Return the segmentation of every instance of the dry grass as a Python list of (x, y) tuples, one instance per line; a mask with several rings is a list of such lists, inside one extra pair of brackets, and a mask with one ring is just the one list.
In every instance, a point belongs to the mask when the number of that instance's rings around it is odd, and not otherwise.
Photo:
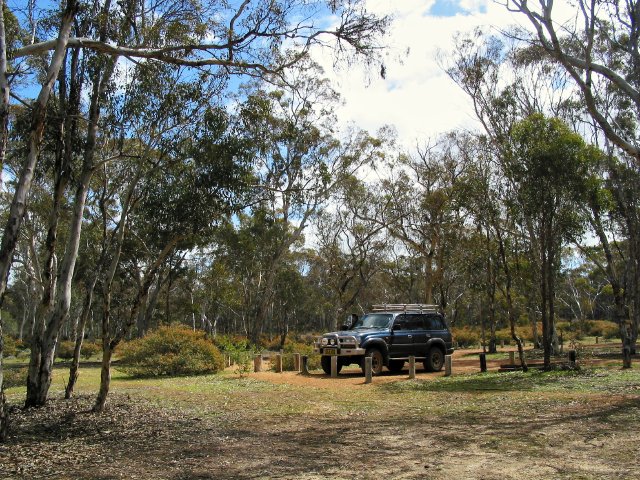
[(108, 413), (98, 416), (89, 412), (99, 373), (96, 367), (82, 369), (78, 399), (61, 401), (65, 370), (57, 370), (48, 407), (26, 412), (17, 408), (23, 397), (22, 388), (8, 390), (14, 420), (8, 444), (0, 446), (0, 477), (12, 479), (43, 478), (263, 479), (380, 478), (428, 479), (583, 478), (639, 478), (640, 369), (636, 359), (635, 369), (623, 371), (617, 366), (572, 372), (490, 374), (464, 373), (445, 378), (438, 374), (419, 373), (417, 380), (407, 380), (406, 374), (382, 376), (369, 386), (354, 372), (333, 380), (317, 373), (309, 378), (292, 373), (278, 374), (267, 372), (240, 379), (228, 371), (225, 375), (132, 381), (115, 371)]

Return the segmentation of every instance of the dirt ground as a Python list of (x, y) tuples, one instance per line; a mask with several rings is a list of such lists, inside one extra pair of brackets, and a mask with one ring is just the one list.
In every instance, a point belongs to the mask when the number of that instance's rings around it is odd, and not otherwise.
[[(307, 377), (293, 373), (260, 372), (243, 379), (228, 378), (195, 390), (185, 379), (172, 391), (170, 401), (151, 391), (157, 384), (114, 389), (106, 415), (91, 414), (92, 395), (84, 394), (68, 402), (55, 397), (45, 408), (25, 411), (12, 404), (11, 435), (7, 444), (0, 445), (0, 479), (82, 479), (101, 480), (127, 478), (179, 480), (184, 479), (488, 479), (566, 479), (640, 478), (640, 380), (584, 392), (574, 386), (555, 389), (551, 392), (514, 390), (430, 391), (427, 387), (442, 374), (428, 374), (419, 370), (417, 380), (408, 381), (406, 374), (378, 376), (367, 386), (356, 369), (334, 379), (318, 374)], [(454, 374), (478, 371), (477, 356), (455, 358)]]

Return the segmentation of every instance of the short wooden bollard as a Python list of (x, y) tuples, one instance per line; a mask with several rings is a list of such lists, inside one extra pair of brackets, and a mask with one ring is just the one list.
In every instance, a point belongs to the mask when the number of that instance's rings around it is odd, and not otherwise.
[(598, 344), (599, 344), (599, 338), (597, 335), (595, 338), (595, 343)]
[(480, 360), (480, 368), (481, 372), (486, 372), (487, 370), (486, 355), (485, 353), (481, 353), (479, 354)]
[(445, 376), (451, 376), (452, 374), (452, 355), (446, 355), (445, 358)]
[(632, 367), (631, 366), (631, 350), (629, 346), (625, 346), (623, 349), (623, 368), (627, 369)]
[(509, 354), (509, 361), (511, 365), (515, 365), (515, 353), (514, 351), (510, 351)]
[(336, 356), (331, 356), (331, 377), (333, 378), (337, 378), (338, 375), (337, 368), (338, 357)]
[(373, 383), (372, 382), (372, 358), (370, 357), (365, 357), (364, 361), (365, 369), (365, 384)]
[(296, 372), (300, 372), (301, 366), (301, 354), (298, 353), (294, 353), (294, 371)]
[(501, 340), (500, 343), (501, 348), (504, 348), (505, 344), (504, 340)]
[(304, 355), (303, 357), (302, 355), (302, 374), (304, 375), (308, 375), (310, 374), (308, 366), (308, 356)]
[(415, 379), (416, 377), (416, 370), (415, 357), (410, 355), (409, 360), (409, 379)]
[(276, 354), (275, 359), (276, 357), (276, 361), (275, 368), (276, 373), (282, 373), (283, 369), (282, 356), (281, 354)]
[(254, 372), (261, 372), (262, 366), (262, 356), (261, 354), (257, 354), (255, 355), (254, 356)]
[(570, 350), (569, 353), (569, 365), (571, 368), (575, 368), (577, 363), (577, 354), (576, 350)]

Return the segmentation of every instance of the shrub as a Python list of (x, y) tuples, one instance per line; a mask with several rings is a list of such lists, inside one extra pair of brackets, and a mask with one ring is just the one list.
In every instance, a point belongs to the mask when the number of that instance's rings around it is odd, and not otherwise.
[[(294, 359), (293, 354), (298, 352), (301, 356), (308, 355), (308, 366), (309, 370), (319, 369), (321, 367), (320, 362), (320, 355), (313, 352), (313, 344), (308, 344), (304, 342), (293, 342), (286, 342), (285, 345), (283, 359), (283, 370), (290, 371), (294, 369)], [(275, 363), (273, 363), (271, 368), (275, 368)]]
[(250, 372), (252, 367), (252, 360), (256, 350), (245, 337), (221, 335), (216, 337), (214, 341), (216, 345), (224, 354), (228, 355), (235, 366), (235, 373), (242, 377)]
[(224, 368), (223, 357), (217, 347), (205, 337), (204, 332), (195, 332), (185, 327), (162, 327), (143, 338), (131, 341), (123, 345), (120, 354), (121, 365), (120, 369), (131, 376), (140, 377), (190, 375), (216, 373)]
[(57, 358), (68, 360), (73, 358), (74, 350), (75, 346), (75, 342), (71, 341), (60, 341), (58, 344), (56, 354)]
[(586, 332), (585, 333), (590, 336), (596, 336), (603, 337), (609, 339), (618, 337), (620, 333), (620, 330), (617, 324), (613, 322), (604, 320), (591, 320), (586, 322), (585, 328)]
[(476, 346), (480, 344), (480, 334), (477, 328), (471, 328), (467, 326), (461, 328), (453, 328), (452, 333), (454, 342), (457, 342), (458, 346), (463, 348), (465, 347)]
[(82, 345), (81, 353), (82, 357), (86, 360), (92, 357), (101, 353), (102, 351), (102, 345), (96, 342), (91, 342), (85, 341)]
[(19, 344), (20, 342), (12, 337), (8, 335), (4, 337), (4, 341), (3, 356), (7, 357), (12, 356), (16, 356), (18, 352)]
[(14, 368), (8, 368), (5, 366), (3, 373), (3, 387), (8, 388), (26, 385), (28, 371), (28, 367)]

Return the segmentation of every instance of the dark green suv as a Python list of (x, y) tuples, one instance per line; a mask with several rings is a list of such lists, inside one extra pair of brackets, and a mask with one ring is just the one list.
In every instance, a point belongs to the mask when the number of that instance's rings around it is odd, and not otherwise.
[(331, 356), (338, 356), (338, 372), (344, 365), (357, 364), (364, 370), (364, 357), (372, 357), (373, 374), (381, 374), (384, 365), (392, 372), (400, 372), (411, 355), (418, 361), (422, 361), (426, 371), (438, 371), (442, 369), (445, 355), (453, 353), (452, 337), (443, 315), (437, 311), (437, 306), (420, 304), (395, 304), (393, 305), (374, 305), (371, 312), (358, 319), (350, 325), (344, 325), (342, 330), (325, 334), (315, 342), (315, 351), (322, 355), (321, 362), (324, 373), (331, 374)]

